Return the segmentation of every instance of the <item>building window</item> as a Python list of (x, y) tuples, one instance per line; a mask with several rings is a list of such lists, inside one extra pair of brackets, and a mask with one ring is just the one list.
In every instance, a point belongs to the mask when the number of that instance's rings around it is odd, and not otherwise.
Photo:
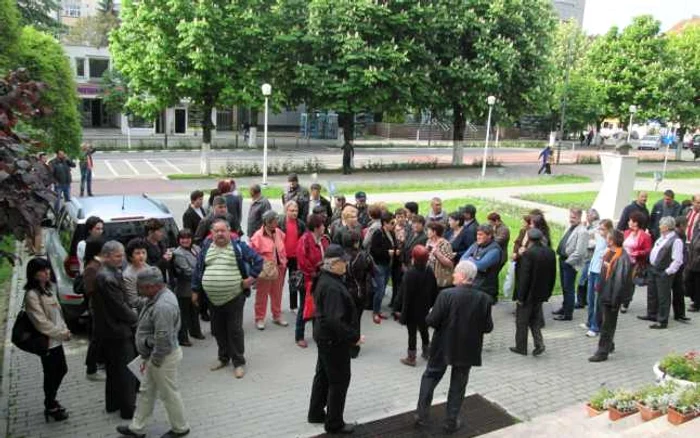
[(89, 58), (89, 71), (91, 79), (97, 79), (102, 78), (104, 72), (109, 69), (109, 59), (99, 59)]
[(63, 0), (62, 3), (63, 17), (73, 17), (77, 18), (81, 16), (81, 2), (78, 0)]
[(85, 59), (83, 58), (77, 58), (75, 59), (76, 65), (76, 76), (79, 77), (84, 77), (85, 75)]

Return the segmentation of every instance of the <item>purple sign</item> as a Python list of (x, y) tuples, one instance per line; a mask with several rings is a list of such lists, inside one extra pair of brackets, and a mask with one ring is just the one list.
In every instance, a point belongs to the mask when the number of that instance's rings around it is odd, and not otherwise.
[(86, 95), (98, 95), (102, 93), (102, 88), (98, 86), (94, 85), (78, 85), (77, 90), (79, 94)]

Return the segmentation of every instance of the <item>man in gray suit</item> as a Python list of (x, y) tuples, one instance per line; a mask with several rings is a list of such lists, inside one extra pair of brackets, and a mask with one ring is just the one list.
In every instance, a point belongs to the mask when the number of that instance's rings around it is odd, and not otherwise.
[(570, 226), (560, 241), (556, 251), (559, 258), (560, 281), (564, 299), (562, 307), (553, 313), (557, 316), (553, 319), (563, 321), (571, 321), (573, 317), (574, 306), (576, 287), (576, 279), (577, 273), (583, 269), (587, 257), (588, 237), (588, 233), (586, 228), (582, 223), (582, 210), (577, 208), (571, 208), (569, 214), (569, 218)]

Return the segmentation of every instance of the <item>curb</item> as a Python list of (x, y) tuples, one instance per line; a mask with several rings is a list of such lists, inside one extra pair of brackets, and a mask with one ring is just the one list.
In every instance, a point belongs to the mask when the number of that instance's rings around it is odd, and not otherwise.
[[(0, 389), (0, 435), (9, 436), (10, 413), (9, 398), (9, 394), (11, 377), (11, 364), (12, 358), (15, 348), (11, 341), (12, 330), (16, 317), (15, 307), (16, 307), (19, 270), (23, 264), (20, 259), (13, 269), (13, 273), (11, 282), (7, 312), (7, 322), (5, 334), (5, 343), (2, 372), (2, 385)], [(20, 246), (19, 242), (15, 243), (16, 252), (19, 252)]]

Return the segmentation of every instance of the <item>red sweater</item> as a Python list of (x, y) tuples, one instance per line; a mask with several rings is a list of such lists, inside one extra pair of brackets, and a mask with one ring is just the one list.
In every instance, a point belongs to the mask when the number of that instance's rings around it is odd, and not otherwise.
[[(320, 247), (315, 241), (314, 234), (310, 231), (306, 231), (300, 239), (297, 245), (296, 253), (298, 268), (307, 278), (314, 277), (318, 272), (322, 261), (323, 255)], [(326, 236), (323, 236), (320, 241), (324, 251), (328, 247), (329, 242)]]
[(285, 246), (287, 258), (296, 258), (297, 245), (299, 240), (299, 235), (297, 221), (296, 219), (286, 219)]

